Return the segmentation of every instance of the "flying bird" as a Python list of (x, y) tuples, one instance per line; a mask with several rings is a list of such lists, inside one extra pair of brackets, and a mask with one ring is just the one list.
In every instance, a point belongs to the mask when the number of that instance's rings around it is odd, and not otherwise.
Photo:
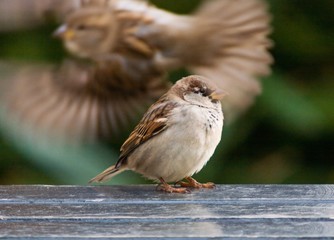
[(230, 96), (224, 105), (228, 117), (242, 112), (250, 106), (254, 99), (261, 91), (261, 85), (257, 78), (269, 74), (270, 70), (269, 66), (273, 61), (268, 49), (271, 45), (268, 35), (271, 31), (270, 23), (271, 17), (263, 0), (207, 0), (191, 15), (179, 15), (159, 9), (144, 1), (122, 0), (100, 1), (100, 7), (88, 5), (74, 12), (67, 17), (64, 24), (60, 26), (56, 34), (61, 37), (67, 50), (75, 56), (101, 61), (116, 55), (126, 59), (130, 56), (141, 61), (152, 61), (153, 65), (160, 69), (168, 71), (184, 68), (193, 73), (205, 76), (215, 80), (218, 86), (223, 88), (230, 92)]
[(27, 67), (14, 74), (8, 82), (5, 93), (2, 99), (8, 117), (15, 117), (23, 125), (49, 135), (58, 135), (68, 139), (94, 142), (101, 139), (110, 139), (132, 122), (152, 103), (171, 87), (166, 75), (170, 71), (183, 68), (192, 73), (204, 76), (213, 80), (218, 87), (227, 91), (230, 96), (222, 103), (227, 118), (233, 118), (247, 109), (262, 89), (258, 77), (269, 74), (272, 58), (267, 49), (272, 45), (267, 35), (271, 32), (270, 23), (271, 18), (264, 0), (207, 0), (191, 15), (180, 15), (157, 8), (145, 1), (137, 0), (111, 0), (87, 1), (82, 0), (80, 6), (75, 5), (64, 18), (64, 22), (53, 34), (62, 40), (66, 49), (71, 53), (72, 57), (60, 66), (37, 66)]

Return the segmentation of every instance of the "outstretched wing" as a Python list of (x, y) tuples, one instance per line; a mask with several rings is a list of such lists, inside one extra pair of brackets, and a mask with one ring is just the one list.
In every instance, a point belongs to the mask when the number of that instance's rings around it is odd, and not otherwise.
[(35, 133), (40, 133), (47, 136), (54, 137), (58, 136), (67, 140), (93, 142), (103, 139), (111, 139), (139, 117), (147, 108), (151, 104), (159, 98), (169, 86), (162, 76), (156, 73), (139, 75), (135, 78), (136, 73), (123, 76), (116, 64), (101, 66), (92, 66), (69, 60), (59, 68), (54, 66), (34, 66), (18, 68), (9, 75), (6, 84), (2, 84), (1, 105), (6, 111), (5, 117), (7, 121), (14, 121), (24, 129), (30, 129)]
[(197, 74), (205, 76), (215, 81), (220, 88), (225, 90), (229, 93), (229, 97), (225, 99), (222, 105), (228, 119), (234, 118), (244, 111), (253, 103), (254, 99), (261, 91), (261, 84), (258, 78), (270, 74), (270, 65), (273, 61), (272, 57), (268, 50), (273, 43), (267, 38), (271, 31), (270, 23), (271, 19), (267, 5), (264, 0), (211, 0), (204, 3), (197, 12), (197, 16), (207, 20), (208, 24), (213, 23), (211, 28), (202, 27), (203, 34), (211, 44), (208, 44), (203, 51), (209, 56), (211, 53), (210, 64), (204, 65), (191, 66), (190, 70)]
[(63, 21), (69, 13), (78, 9), (84, 6), (102, 6), (111, 1), (107, 0), (42, 0), (0, 0), (0, 27), (1, 25), (0, 32), (14, 31), (23, 29), (32, 28), (44, 24), (48, 20), (55, 20), (59, 22)]

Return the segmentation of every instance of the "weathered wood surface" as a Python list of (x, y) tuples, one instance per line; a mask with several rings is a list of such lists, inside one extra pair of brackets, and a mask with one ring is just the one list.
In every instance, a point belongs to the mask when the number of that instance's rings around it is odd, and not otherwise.
[(9, 238), (113, 238), (185, 238), (189, 237), (198, 238), (295, 238), (327, 238), (334, 237), (334, 185), (219, 185), (215, 190), (195, 190), (188, 194), (168, 194), (155, 191), (155, 186), (151, 185), (143, 186), (0, 186), (0, 237)]

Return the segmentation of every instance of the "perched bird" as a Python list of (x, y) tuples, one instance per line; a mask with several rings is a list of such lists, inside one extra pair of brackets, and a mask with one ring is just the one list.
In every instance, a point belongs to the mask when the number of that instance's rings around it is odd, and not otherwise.
[[(248, 108), (261, 88), (257, 78), (269, 73), (269, 64), (273, 61), (267, 49), (271, 43), (267, 36), (270, 32), (270, 17), (264, 0), (207, 0), (191, 15), (179, 15), (160, 9), (142, 0), (72, 0), (72, 4), (67, 2), (63, 9), (71, 9), (64, 21), (54, 34), (62, 40), (67, 50), (76, 58), (64, 61), (63, 66), (34, 66), (15, 72), (6, 87), (5, 96), (1, 98), (1, 104), (6, 106), (6, 117), (18, 119), (22, 126), (52, 137), (58, 135), (63, 138), (81, 142), (95, 142), (99, 140), (113, 138), (139, 116), (171, 86), (165, 75), (171, 70), (185, 68), (191, 72), (212, 79), (218, 87), (227, 91), (231, 95), (222, 104), (228, 119), (236, 116)], [(47, 9), (46, 5), (41, 5), (41, 9)], [(47, 0), (53, 4), (55, 0)]]
[(180, 185), (184, 187), (205, 188), (211, 188), (215, 185), (212, 183), (201, 184), (191, 177), (195, 173), (201, 170), (213, 154), (217, 145), (220, 141), (223, 127), (223, 115), (220, 100), (224, 97), (225, 93), (204, 77), (194, 75), (183, 78), (176, 82), (174, 86), (155, 103), (150, 107), (129, 137), (121, 147), (121, 153), (118, 162), (94, 178), (89, 182), (103, 182), (126, 170), (131, 170), (137, 172), (150, 179), (162, 182), (159, 189), (168, 192), (173, 192), (182, 193), (187, 192), (187, 188), (178, 188), (170, 186), (167, 182), (177, 182), (185, 178), (189, 182), (181, 182)]

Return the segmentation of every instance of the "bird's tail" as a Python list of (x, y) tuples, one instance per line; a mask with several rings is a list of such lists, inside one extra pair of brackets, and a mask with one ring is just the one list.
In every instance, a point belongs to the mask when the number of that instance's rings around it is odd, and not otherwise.
[(267, 35), (271, 32), (270, 22), (272, 18), (268, 12), (267, 6), (263, 0), (208, 0), (195, 12), (195, 16), (198, 18), (200, 26), (195, 26), (200, 35), (204, 42), (200, 46), (201, 59), (206, 62), (200, 62), (189, 67), (189, 70), (195, 74), (206, 76), (216, 82), (219, 87), (229, 92), (229, 97), (224, 100), (223, 106), (229, 115), (237, 115), (248, 107), (253, 101), (255, 96), (261, 92), (261, 86), (256, 77), (264, 76), (270, 73), (269, 66), (273, 61), (268, 49), (272, 44)]
[(89, 183), (100, 182), (104, 182), (108, 180), (122, 172), (128, 169), (125, 169), (127, 168), (121, 166), (121, 167), (116, 168), (116, 165), (113, 165), (105, 170), (101, 173), (99, 174), (95, 177), (90, 180)]

